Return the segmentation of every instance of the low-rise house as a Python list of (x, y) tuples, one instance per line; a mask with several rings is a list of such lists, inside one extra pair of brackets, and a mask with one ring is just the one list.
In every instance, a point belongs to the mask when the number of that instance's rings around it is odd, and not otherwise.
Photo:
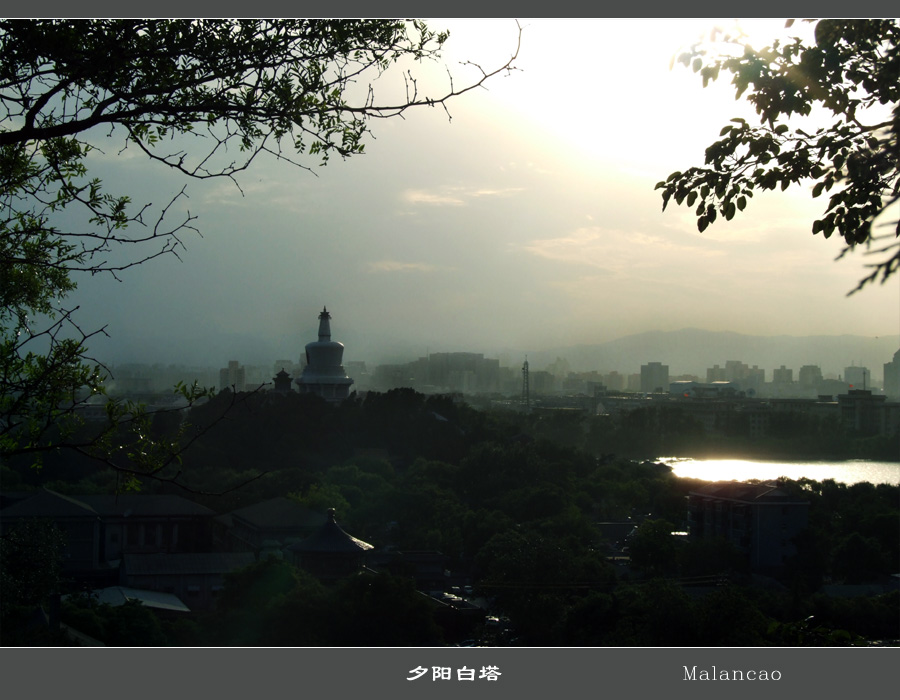
[(61, 532), (65, 541), (62, 557), (62, 571), (65, 576), (81, 579), (101, 580), (110, 574), (110, 567), (107, 563), (102, 548), (102, 520), (100, 514), (93, 508), (79, 499), (43, 489), (17, 501), (0, 510), (0, 525), (4, 531), (26, 522), (53, 522)]
[(59, 528), (65, 539), (62, 567), (65, 575), (74, 580), (100, 586), (118, 583), (118, 565), (124, 554), (130, 552), (154, 553), (208, 551), (211, 547), (211, 521), (214, 511), (179, 496), (146, 494), (86, 495), (68, 496), (45, 488), (11, 501), (0, 512), (0, 524), (5, 530), (21, 522), (50, 521)]
[(89, 505), (100, 514), (103, 525), (103, 549), (106, 559), (111, 561), (121, 558), (125, 552), (188, 552), (207, 551), (212, 548), (211, 521), (215, 514), (211, 509), (176, 495), (134, 494), (113, 495), (94, 495), (78, 496), (79, 500)]

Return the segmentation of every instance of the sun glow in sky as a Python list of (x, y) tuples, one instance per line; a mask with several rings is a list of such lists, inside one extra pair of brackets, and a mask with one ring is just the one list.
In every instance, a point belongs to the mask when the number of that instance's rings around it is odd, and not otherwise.
[[(401, 359), (438, 351), (517, 352), (607, 341), (633, 333), (691, 327), (765, 335), (894, 335), (900, 328), (900, 292), (897, 281), (846, 297), (866, 271), (861, 253), (835, 263), (841, 242), (811, 235), (811, 222), (826, 206), (801, 189), (755, 196), (744, 214), (698, 233), (691, 210), (673, 205), (664, 213), (654, 185), (675, 170), (702, 164), (704, 151), (731, 116), (753, 117), (749, 106), (736, 100), (726, 77), (704, 89), (700, 77), (679, 64), (670, 70), (671, 57), (716, 25), (733, 26), (735, 20), (524, 20), (518, 69), (448, 104), (451, 120), (440, 107), (410, 112), (401, 120), (373, 121), (365, 155), (307, 171), (261, 160), (240, 180), (243, 195), (229, 182), (188, 183), (191, 208), (204, 237), (189, 237), (182, 261), (158, 260), (127, 272), (121, 283), (99, 278), (81, 280), (77, 299), (90, 322), (107, 326), (111, 339), (98, 341), (97, 354), (117, 359), (222, 365), (230, 359), (259, 364), (296, 356), (315, 333), (317, 312), (328, 305), (334, 337), (346, 344), (345, 361)], [(515, 20), (434, 20), (432, 26), (451, 29), (443, 64), (415, 68), (422, 89), (439, 93), (451, 71), (458, 86), (472, 73), (466, 59), (488, 67), (502, 64), (515, 48), (518, 32)], [(183, 183), (135, 158), (109, 159), (102, 164), (108, 184), (128, 188), (136, 202), (177, 192)], [(740, 22), (753, 41), (764, 44), (783, 31), (783, 20)], [(374, 84), (375, 90), (392, 90), (389, 73)]]
[[(709, 139), (707, 121), (754, 114), (748, 105), (737, 103), (726, 78), (702, 91), (698, 77), (680, 64), (672, 68), (672, 60), (680, 51), (709, 36), (717, 28), (730, 34), (744, 33), (749, 43), (760, 45), (782, 32), (783, 20), (610, 20), (521, 20), (524, 47), (516, 64), (520, 72), (491, 86), (485, 112), (506, 109), (511, 122), (511, 130), (525, 132), (541, 131), (560, 146), (569, 149), (574, 162), (596, 161), (630, 165), (629, 172), (644, 173), (647, 165), (656, 174), (659, 164), (697, 157), (697, 144)], [(447, 23), (451, 30), (450, 59), (485, 55), (484, 65), (494, 65), (509, 55), (508, 45), (514, 40), (517, 26), (506, 19), (480, 23), (459, 21)], [(512, 36), (505, 43), (497, 39), (504, 36)], [(655, 148), (646, 148), (645, 139)], [(677, 132), (669, 124), (678, 124)]]

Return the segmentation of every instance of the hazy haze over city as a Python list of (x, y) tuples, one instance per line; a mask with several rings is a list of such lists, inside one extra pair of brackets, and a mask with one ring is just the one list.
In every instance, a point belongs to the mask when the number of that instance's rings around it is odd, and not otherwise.
[[(674, 171), (702, 164), (704, 151), (731, 117), (754, 118), (747, 104), (736, 101), (727, 77), (704, 89), (699, 76), (682, 66), (668, 68), (672, 55), (718, 23), (711, 20), (524, 20), (518, 70), (448, 104), (452, 121), (440, 107), (409, 112), (405, 118), (372, 123), (365, 155), (309, 171), (262, 159), (238, 179), (243, 192), (228, 180), (188, 183), (188, 196), (175, 206), (190, 210), (203, 236), (185, 235), (186, 250), (124, 272), (120, 283), (107, 277), (81, 278), (74, 297), (85, 330), (106, 326), (110, 338), (94, 338), (90, 347), (98, 359), (114, 362), (157, 362), (223, 366), (230, 358), (253, 364), (299, 356), (305, 343), (315, 338), (318, 311), (328, 306), (334, 338), (346, 344), (345, 360), (389, 361), (445, 351), (524, 352), (604, 342), (636, 333), (694, 328), (757, 335), (896, 335), (900, 326), (900, 279), (846, 296), (866, 272), (861, 251), (836, 262), (843, 241), (810, 234), (812, 221), (826, 206), (825, 197), (813, 200), (804, 188), (755, 196), (744, 213), (698, 233), (691, 208), (672, 206), (664, 213), (655, 184)], [(443, 58), (458, 85), (473, 73), (458, 61), (471, 60), (489, 69), (503, 63), (515, 49), (518, 29), (514, 20), (434, 20), (431, 27), (452, 30)], [(111, 192), (131, 195), (136, 205), (167, 202), (186, 183), (132, 151), (120, 154), (121, 141), (95, 136), (106, 152), (95, 167)], [(773, 20), (742, 22), (753, 42), (766, 45), (774, 34), (809, 31)], [(421, 91), (438, 94), (448, 85), (445, 66), (413, 67)], [(386, 73), (373, 87), (389, 94), (403, 84), (399, 71)]]

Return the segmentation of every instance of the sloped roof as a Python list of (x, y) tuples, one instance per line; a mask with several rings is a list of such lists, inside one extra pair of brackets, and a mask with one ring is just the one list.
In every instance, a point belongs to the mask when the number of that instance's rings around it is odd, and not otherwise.
[(147, 607), (162, 610), (185, 612), (190, 612), (189, 608), (174, 594), (155, 591), (151, 591), (120, 586), (114, 586), (95, 590), (91, 593), (100, 604), (107, 604), (114, 607), (123, 605), (130, 600), (137, 600)]
[(214, 515), (214, 511), (204, 506), (177, 495), (139, 494), (106, 494), (78, 496), (80, 500), (91, 506), (99, 513), (105, 516), (117, 516), (121, 517), (138, 516), (146, 517), (157, 516), (207, 516)]
[(255, 562), (255, 558), (252, 552), (243, 552), (239, 553), (124, 553), (124, 566), (127, 575), (157, 575), (222, 574), (243, 568)]
[(757, 483), (733, 482), (716, 482), (708, 484), (695, 491), (690, 491), (691, 495), (747, 502), (806, 503), (802, 501), (795, 501), (789, 493), (772, 484)]
[(310, 528), (320, 527), (326, 521), (326, 517), (321, 513), (308, 509), (295, 501), (284, 497), (277, 497), (266, 501), (241, 508), (231, 512), (232, 518), (239, 518), (259, 528)]
[(14, 504), (31, 497), (36, 493), (33, 491), (4, 491), (0, 490), (0, 510)]
[(68, 496), (46, 489), (42, 489), (31, 496), (9, 506), (0, 511), (0, 515), (5, 519), (28, 518), (61, 518), (84, 517), (96, 518), (100, 515), (94, 508), (80, 499)]
[(21, 518), (34, 518), (103, 517), (130, 517), (212, 516), (215, 512), (205, 506), (176, 495), (136, 494), (94, 494), (69, 496), (47, 489), (43, 489), (18, 500), (5, 507), (0, 513), (4, 519)]
[(315, 533), (301, 542), (291, 545), (288, 550), (303, 553), (357, 553), (373, 549), (373, 546), (346, 533), (335, 521), (334, 509), (330, 509), (328, 513), (328, 521)]

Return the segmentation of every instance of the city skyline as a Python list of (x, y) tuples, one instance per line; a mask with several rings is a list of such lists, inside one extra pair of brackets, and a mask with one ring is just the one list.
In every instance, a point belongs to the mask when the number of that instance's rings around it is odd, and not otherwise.
[[(866, 271), (867, 258), (858, 251), (835, 263), (842, 243), (810, 234), (811, 222), (824, 206), (803, 188), (756, 196), (744, 214), (698, 233), (690, 211), (676, 207), (664, 212), (654, 184), (676, 170), (701, 163), (704, 151), (731, 117), (752, 115), (724, 79), (704, 89), (699, 77), (681, 66), (669, 70), (670, 57), (717, 23), (710, 20), (601, 20), (573, 22), (524, 20), (517, 70), (449, 104), (450, 116), (438, 108), (375, 124), (364, 155), (310, 172), (271, 161), (259, 161), (235, 184), (226, 181), (189, 183), (187, 200), (179, 200), (197, 219), (203, 238), (188, 236), (179, 258), (161, 258), (125, 272), (120, 283), (107, 277), (81, 278), (74, 300), (84, 330), (105, 327), (108, 335), (91, 338), (90, 353), (103, 361), (195, 362), (214, 354), (216, 366), (228, 360), (289, 356), (309, 338), (309, 320), (325, 305), (334, 310), (336, 334), (356, 358), (388, 359), (434, 351), (545, 351), (564, 346), (601, 343), (643, 332), (696, 328), (753, 335), (894, 335), (900, 325), (900, 296), (895, 280), (846, 296)], [(518, 29), (514, 20), (433, 20), (433, 28), (451, 28), (444, 61), (460, 82), (469, 70), (458, 61), (501, 65), (515, 49)], [(114, 191), (119, 182), (137, 204), (168, 201), (183, 183), (132, 154), (110, 147), (98, 160), (98, 172)], [(743, 22), (752, 39), (766, 44), (783, 21)], [(444, 65), (417, 68), (421, 87), (447, 85)], [(389, 72), (375, 89), (396, 87)]]
[[(689, 329), (679, 332), (632, 336), (604, 345), (563, 348), (531, 355), (531, 372), (552, 375), (561, 381), (567, 377), (594, 375), (614, 376), (607, 388), (645, 391), (641, 377), (648, 368), (656, 366), (673, 380), (691, 377), (701, 382), (726, 381), (752, 378), (752, 383), (776, 383), (780, 380), (800, 386), (811, 386), (822, 380), (844, 380), (859, 388), (880, 388), (885, 380), (883, 369), (900, 354), (900, 336), (872, 339), (849, 336), (834, 338), (766, 338), (724, 333), (708, 333)], [(447, 390), (448, 382), (426, 380), (428, 364), (436, 361), (460, 364), (458, 368), (479, 371), (475, 365), (490, 365), (518, 376), (529, 355), (509, 352), (485, 353), (462, 350), (449, 351), (438, 349), (421, 356), (408, 356), (388, 363), (353, 355), (352, 351), (342, 364), (352, 379), (359, 380), (363, 372), (369, 379), (357, 388), (383, 390), (397, 386), (410, 386), (414, 376), (416, 386), (428, 385), (430, 391)], [(251, 361), (231, 358), (220, 366), (213, 363), (147, 363), (125, 362), (110, 365), (113, 380), (145, 375), (149, 371), (161, 371), (169, 378), (156, 388), (167, 392), (175, 381), (210, 380), (178, 374), (190, 369), (228, 377), (218, 382), (220, 389), (237, 383), (241, 387), (272, 383), (282, 369), (297, 378), (305, 365), (302, 345), (299, 351), (283, 357)], [(379, 386), (393, 372), (399, 379), (390, 386)], [(372, 379), (380, 367), (382, 372), (381, 383)], [(486, 391), (478, 380), (475, 393)], [(510, 381), (517, 385), (518, 379), (505, 378), (508, 391)], [(660, 380), (647, 380), (655, 386), (660, 385)]]

